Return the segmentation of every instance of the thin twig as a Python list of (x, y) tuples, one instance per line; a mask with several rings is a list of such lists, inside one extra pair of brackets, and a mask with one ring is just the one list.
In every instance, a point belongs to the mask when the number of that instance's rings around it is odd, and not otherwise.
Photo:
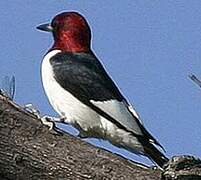
[(200, 87), (201, 87), (201, 80), (199, 80), (194, 74), (190, 74), (192, 75), (189, 75), (189, 78), (194, 82)]

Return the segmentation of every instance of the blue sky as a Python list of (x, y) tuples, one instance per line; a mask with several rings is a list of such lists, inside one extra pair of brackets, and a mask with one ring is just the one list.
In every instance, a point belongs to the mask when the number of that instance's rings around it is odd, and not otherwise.
[[(56, 14), (62, 11), (69, 11), (74, 10), (79, 12), (86, 17), (92, 29), (93, 34), (92, 45), (93, 50), (105, 66), (110, 74), (118, 85), (123, 93), (129, 100), (137, 110), (143, 120), (146, 128), (158, 139), (165, 148), (168, 156), (185, 154), (189, 154), (201, 157), (200, 147), (201, 143), (200, 123), (201, 111), (201, 89), (189, 80), (188, 75), (193, 72), (201, 79), (201, 1), (170, 1), (126, 0), (117, 2), (116, 0), (94, 1), (61, 1), (29, 1), (8, 1), (0, 1), (0, 44), (1, 49), (0, 54), (0, 77), (7, 75), (15, 75), (17, 83), (15, 101), (20, 104), (32, 103), (40, 109), (41, 113), (55, 116), (56, 114), (49, 104), (43, 90), (40, 77), (40, 66), (42, 58), (52, 43), (52, 38), (50, 34), (37, 31), (35, 28), (38, 24), (49, 21)], [(110, 151), (117, 152), (131, 159), (150, 164), (150, 161), (114, 147), (108, 143), (92, 140), (96, 145), (107, 147)]]

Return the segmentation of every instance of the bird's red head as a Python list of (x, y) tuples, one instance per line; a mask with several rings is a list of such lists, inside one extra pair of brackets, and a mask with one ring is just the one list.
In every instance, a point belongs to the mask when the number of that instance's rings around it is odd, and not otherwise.
[(63, 51), (74, 52), (86, 52), (90, 51), (90, 47), (91, 35), (90, 28), (87, 22), (83, 16), (76, 12), (64, 12), (60, 14), (59, 14), (53, 18), (51, 24), (47, 24), (38, 26), (37, 28), (41, 30), (47, 31), (51, 31), (53, 34), (54, 39), (54, 43), (51, 49), (58, 49)]

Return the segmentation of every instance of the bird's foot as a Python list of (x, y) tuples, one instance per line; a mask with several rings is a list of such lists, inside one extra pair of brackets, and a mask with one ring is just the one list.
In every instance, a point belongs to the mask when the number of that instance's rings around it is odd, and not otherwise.
[(28, 104), (24, 105), (24, 108), (23, 109), (28, 112), (32, 114), (38, 118), (40, 119), (41, 118), (40, 111), (32, 104)]
[(54, 121), (53, 118), (55, 117), (51, 117), (46, 115), (40, 118), (40, 119), (42, 123), (43, 124), (49, 127), (49, 130), (54, 130), (56, 126)]
[(60, 118), (56, 117), (53, 117), (46, 115), (45, 116), (41, 117), (46, 119), (50, 122), (57, 123), (64, 123), (64, 120), (67, 118), (63, 117), (58, 117)]
[(27, 104), (24, 106), (24, 110), (32, 114), (37, 118), (41, 120), (42, 124), (43, 124), (47, 126), (48, 126), (50, 131), (54, 130), (56, 133), (60, 135), (63, 134), (62, 131), (57, 128), (55, 123), (58, 122), (56, 123), (60, 123), (64, 122), (65, 117), (64, 119), (64, 117), (58, 118), (45, 115), (46, 116), (41, 116), (40, 111), (32, 104)]
[(53, 130), (54, 133), (55, 131), (57, 135), (63, 135), (63, 131), (56, 127), (56, 122), (60, 123), (64, 121), (63, 120), (62, 118), (51, 117), (46, 115), (40, 118), (40, 119), (42, 123), (43, 124), (49, 127), (50, 132), (51, 131)]

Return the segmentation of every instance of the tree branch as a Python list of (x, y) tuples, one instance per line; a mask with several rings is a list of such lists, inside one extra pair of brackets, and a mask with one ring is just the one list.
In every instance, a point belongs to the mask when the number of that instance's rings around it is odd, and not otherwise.
[[(0, 95), (0, 180), (26, 180), (30, 179), (34, 180), (43, 179), (54, 180), (61, 179), (76, 180), (95, 179), (107, 180), (111, 179), (116, 180), (140, 180), (144, 179), (149, 180), (157, 180), (161, 178), (161, 171), (156, 169), (148, 168), (142, 165), (140, 166), (138, 163), (132, 162), (122, 157), (96, 147), (87, 143), (66, 133), (62, 135), (58, 135), (53, 131), (49, 131), (48, 127), (43, 125), (40, 120), (4, 96)], [(177, 167), (170, 164), (163, 173), (163, 179), (171, 179), (172, 171), (177, 174), (178, 167), (171, 171), (171, 167)], [(197, 178), (199, 173), (201, 174), (201, 169), (196, 166), (196, 176)], [(188, 169), (183, 171), (188, 175), (193, 172)], [(180, 161), (183, 167), (185, 163)], [(182, 175), (184, 174), (182, 170)]]
[(152, 180), (160, 178), (160, 170), (154, 170), (142, 167), (130, 161), (99, 148), (93, 146), (88, 143), (83, 141), (68, 134), (59, 135), (52, 132), (31, 114), (23, 110), (22, 108), (6, 98), (0, 95), (0, 177), (6, 179), (50, 179), (120, 179), (152, 179)]

